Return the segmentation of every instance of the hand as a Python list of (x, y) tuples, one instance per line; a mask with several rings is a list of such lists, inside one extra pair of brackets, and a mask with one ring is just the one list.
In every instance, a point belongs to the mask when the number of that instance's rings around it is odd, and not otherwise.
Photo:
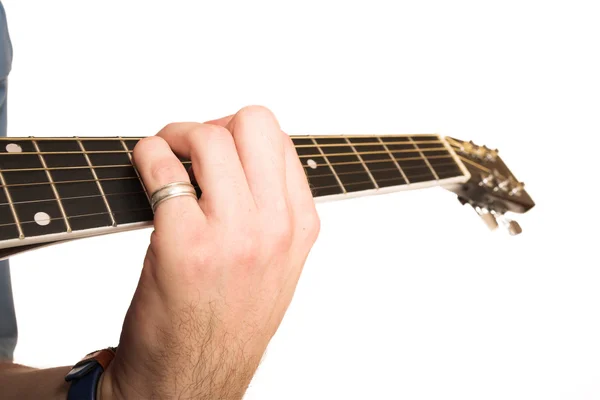
[(241, 399), (271, 338), (275, 333), (291, 300), (306, 258), (318, 235), (319, 221), (305, 174), (290, 138), (282, 132), (273, 114), (262, 106), (245, 107), (233, 116), (208, 123), (180, 123), (167, 125), (155, 136), (142, 139), (134, 149), (134, 161), (150, 194), (170, 182), (189, 181), (189, 175), (174, 154), (191, 159), (194, 175), (203, 192), (200, 201), (182, 195), (159, 204), (155, 212), (154, 227), (139, 283), (124, 322), (117, 355), (103, 376), (99, 390), (100, 398), (147, 399), (187, 398), (202, 399)]

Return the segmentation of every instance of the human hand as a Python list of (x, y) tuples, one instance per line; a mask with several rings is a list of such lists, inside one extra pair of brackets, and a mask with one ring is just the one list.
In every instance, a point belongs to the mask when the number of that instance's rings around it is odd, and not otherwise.
[(278, 328), (290, 302), (307, 256), (318, 235), (319, 220), (305, 174), (290, 138), (282, 132), (273, 114), (263, 107), (249, 106), (230, 117), (204, 124), (180, 123), (167, 125), (155, 136), (142, 139), (134, 149), (134, 160), (149, 194), (169, 183), (189, 180), (189, 175), (173, 153), (191, 159), (194, 175), (203, 192), (199, 201), (187, 196), (174, 197), (158, 205), (154, 216), (154, 228), (138, 286), (125, 319), (116, 357), (102, 377), (98, 395), (101, 400), (117, 398), (131, 399), (178, 398), (211, 399), (239, 399), (243, 397), (270, 340)]

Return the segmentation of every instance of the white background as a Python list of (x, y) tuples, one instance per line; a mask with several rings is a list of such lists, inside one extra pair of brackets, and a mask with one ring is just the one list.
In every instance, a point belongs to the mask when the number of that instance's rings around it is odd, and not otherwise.
[[(248, 104), (263, 104), (275, 111), (283, 128), (290, 134), (369, 133), (440, 133), (495, 147), (538, 204), (530, 213), (518, 218), (525, 233), (511, 238), (503, 231), (490, 233), (472, 210), (461, 206), (451, 193), (433, 189), (320, 204), (322, 232), (307, 264), (294, 301), (247, 394), (246, 399), (600, 399), (600, 285), (597, 200), (600, 91), (599, 14), (593, 1), (470, 1), (359, 2), (95, 1), (44, 1), (4, 0), (14, 47), (14, 62), (9, 85), (9, 136), (123, 136), (152, 135), (168, 122), (186, 120), (201, 121), (227, 115)], [(50, 247), (13, 258), (14, 290), (20, 333), (15, 361), (41, 367), (72, 364), (89, 351), (117, 343), (120, 326), (137, 280), (150, 231), (145, 230)]]

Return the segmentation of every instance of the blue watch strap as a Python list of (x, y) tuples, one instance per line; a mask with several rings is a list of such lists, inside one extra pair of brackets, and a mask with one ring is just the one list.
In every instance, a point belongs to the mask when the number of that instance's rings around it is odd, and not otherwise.
[(95, 361), (87, 364), (85, 367), (89, 367), (82, 377), (78, 378), (73, 378), (71, 385), (68, 392), (67, 400), (97, 400), (96, 393), (98, 384), (100, 377), (104, 371), (102, 367), (98, 362)]
[(88, 355), (74, 366), (65, 377), (66, 382), (72, 382), (68, 392), (67, 400), (97, 400), (96, 392), (101, 375), (112, 360), (115, 354), (115, 348), (108, 348), (88, 354)]

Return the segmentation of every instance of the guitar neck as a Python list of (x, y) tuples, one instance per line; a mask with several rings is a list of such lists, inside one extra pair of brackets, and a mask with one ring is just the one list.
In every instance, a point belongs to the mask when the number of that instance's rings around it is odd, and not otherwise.
[[(0, 250), (93, 236), (151, 226), (153, 217), (148, 195), (137, 171), (132, 164), (132, 150), (140, 138), (121, 137), (41, 138), (0, 138)], [(371, 136), (291, 136), (316, 201), (323, 201), (465, 182), (469, 177), (468, 171), (445, 140), (437, 135), (397, 135)], [(180, 159), (187, 169), (190, 165), (189, 160)], [(0, 258), (4, 257), (11, 252), (0, 252)]]

